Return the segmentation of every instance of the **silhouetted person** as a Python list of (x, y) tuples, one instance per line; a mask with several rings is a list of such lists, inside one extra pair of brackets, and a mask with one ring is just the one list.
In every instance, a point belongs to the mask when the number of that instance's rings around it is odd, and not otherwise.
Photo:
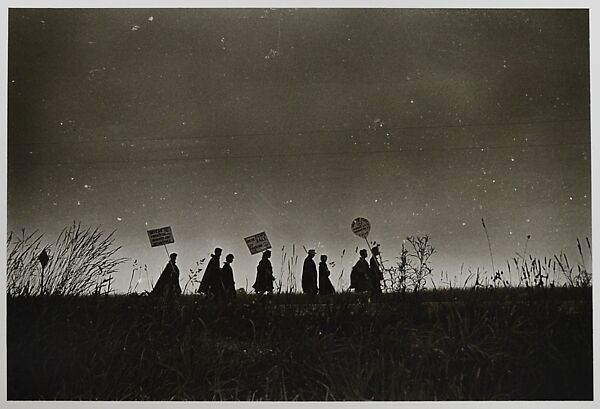
[(218, 298), (223, 295), (223, 286), (221, 278), (220, 257), (222, 252), (222, 248), (215, 248), (214, 254), (211, 254), (211, 258), (206, 268), (198, 290), (199, 293), (203, 293), (210, 296), (214, 296)]
[(164, 296), (168, 298), (180, 295), (181, 293), (181, 288), (179, 282), (179, 270), (176, 264), (177, 253), (171, 253), (169, 262), (165, 267), (151, 293), (154, 295)]
[(313, 259), (316, 254), (316, 250), (312, 249), (308, 251), (307, 256), (304, 261), (303, 265), (302, 276), (302, 288), (304, 293), (309, 294), (315, 294), (318, 292), (317, 281), (317, 271), (315, 263)]
[(327, 255), (321, 255), (320, 259), (319, 268), (319, 295), (325, 295), (334, 294), (335, 290), (330, 280), (329, 275), (330, 277), (330, 272), (327, 265)]
[(262, 258), (257, 267), (257, 273), (256, 280), (252, 287), (253, 287), (256, 293), (261, 294), (265, 292), (272, 293), (273, 291), (273, 282), (275, 279), (273, 275), (272, 267), (271, 263), (269, 259), (271, 255), (271, 250), (267, 250), (263, 253)]
[(364, 292), (369, 290), (371, 286), (369, 279), (370, 269), (369, 264), (366, 259), (367, 255), (367, 249), (361, 249), (359, 253), (360, 257), (356, 264), (353, 267), (351, 273), (351, 283), (350, 288), (354, 288), (355, 292)]
[(380, 253), (379, 251), (379, 247), (376, 246), (372, 248), (372, 256), (370, 260), (370, 278), (372, 290), (374, 295), (378, 295), (382, 293), (381, 286), (381, 282), (383, 279), (383, 274), (380, 267), (377, 257)]
[(225, 298), (235, 298), (236, 294), (233, 271), (231, 265), (234, 259), (233, 253), (226, 256), (225, 262), (221, 270), (221, 275), (224, 292)]

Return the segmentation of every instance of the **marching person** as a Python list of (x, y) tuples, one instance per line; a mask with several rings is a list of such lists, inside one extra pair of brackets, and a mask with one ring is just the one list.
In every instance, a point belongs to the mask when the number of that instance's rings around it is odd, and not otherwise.
[(319, 272), (319, 295), (325, 295), (334, 294), (335, 290), (330, 280), (329, 275), (330, 277), (330, 272), (327, 265), (327, 255), (320, 255)]
[(356, 264), (353, 267), (351, 273), (351, 283), (350, 288), (354, 288), (355, 292), (359, 293), (364, 292), (369, 290), (371, 286), (369, 278), (370, 274), (370, 268), (369, 264), (366, 259), (368, 254), (366, 249), (361, 249), (359, 253), (360, 257)]
[(378, 245), (371, 249), (372, 251), (372, 256), (370, 260), (370, 276), (372, 291), (374, 295), (378, 295), (382, 294), (381, 286), (381, 282), (383, 279), (383, 274), (380, 267), (377, 257), (380, 253)]
[(257, 274), (255, 283), (252, 286), (257, 294), (262, 294), (266, 292), (270, 294), (273, 292), (273, 282), (275, 279), (273, 275), (272, 267), (271, 263), (269, 259), (271, 256), (271, 250), (267, 250), (263, 252), (262, 258), (257, 267)]
[(222, 277), (222, 282), (224, 291), (224, 295), (226, 299), (230, 299), (235, 297), (236, 295), (234, 279), (233, 271), (231, 265), (234, 259), (233, 253), (226, 256), (225, 262), (223, 266), (221, 271)]
[(220, 258), (222, 252), (222, 248), (215, 248), (214, 254), (211, 254), (211, 259), (206, 268), (198, 290), (199, 293), (203, 293), (209, 296), (213, 296), (218, 299), (223, 293), (223, 286), (221, 277)]
[(303, 264), (302, 277), (302, 288), (304, 293), (309, 294), (317, 294), (318, 290), (317, 283), (317, 271), (315, 263), (313, 259), (317, 253), (314, 249), (310, 249), (305, 259)]
[(177, 253), (171, 253), (169, 262), (165, 267), (152, 291), (152, 295), (166, 296), (164, 297), (171, 298), (181, 294), (181, 288), (179, 282), (179, 270), (176, 264)]

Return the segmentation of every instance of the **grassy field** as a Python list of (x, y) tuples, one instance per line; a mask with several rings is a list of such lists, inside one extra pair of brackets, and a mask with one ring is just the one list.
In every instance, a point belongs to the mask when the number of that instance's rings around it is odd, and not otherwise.
[(387, 294), (373, 302), (349, 293), (329, 298), (284, 294), (267, 297), (243, 296), (228, 304), (215, 305), (197, 296), (183, 296), (171, 305), (146, 296), (29, 297), (8, 298), (7, 322), (8, 396), (10, 400), (468, 400), (587, 400), (592, 398), (592, 311), (591, 288), (516, 288), (425, 291), (421, 293)]

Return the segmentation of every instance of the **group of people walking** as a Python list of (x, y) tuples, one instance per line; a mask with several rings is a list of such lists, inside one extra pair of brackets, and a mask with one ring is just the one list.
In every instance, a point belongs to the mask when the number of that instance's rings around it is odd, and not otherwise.
[(233, 254), (227, 254), (225, 261), (222, 267), (220, 265), (220, 257), (222, 253), (222, 249), (216, 247), (207, 266), (199, 287), (197, 292), (217, 298), (222, 298), (229, 299), (235, 297), (236, 293), (233, 271), (231, 265), (234, 259)]
[[(231, 265), (234, 259), (233, 254), (228, 254), (222, 267), (220, 263), (221, 249), (216, 247), (206, 268), (197, 292), (219, 299), (232, 299), (236, 294), (233, 270)], [(352, 269), (350, 279), (350, 288), (358, 293), (369, 292), (374, 295), (381, 294), (381, 283), (383, 276), (378, 258), (379, 254), (379, 247), (373, 247), (371, 260), (367, 262), (367, 250), (363, 249), (359, 251), (360, 258)], [(301, 280), (303, 293), (325, 295), (334, 294), (335, 290), (330, 280), (330, 273), (327, 262), (327, 255), (321, 255), (318, 271), (314, 259), (316, 253), (315, 249), (310, 249), (304, 261)], [(153, 294), (168, 296), (174, 296), (182, 294), (179, 282), (179, 270), (176, 264), (177, 253), (171, 253), (169, 262), (163, 271), (153, 290)], [(257, 294), (273, 293), (275, 278), (270, 260), (271, 250), (265, 250), (257, 267), (256, 279), (252, 287)]]
[(371, 249), (373, 255), (368, 263), (366, 259), (368, 255), (366, 248), (359, 251), (360, 258), (352, 269), (350, 278), (351, 280), (350, 288), (353, 288), (357, 292), (370, 292), (375, 295), (378, 295), (382, 293), (381, 286), (381, 282), (383, 279), (383, 274), (378, 257), (380, 253), (379, 248), (376, 246)]
[[(350, 288), (358, 293), (369, 292), (375, 295), (381, 294), (381, 283), (383, 276), (380, 264), (377, 258), (379, 255), (379, 247), (373, 247), (370, 262), (365, 261), (368, 255), (366, 248), (359, 251), (360, 258), (353, 267), (351, 273), (351, 281)], [(302, 289), (305, 294), (319, 294), (324, 295), (336, 293), (329, 277), (330, 273), (327, 263), (327, 255), (321, 254), (318, 272), (318, 287), (317, 284), (317, 271), (314, 259), (317, 251), (310, 249), (304, 261), (302, 276)]]

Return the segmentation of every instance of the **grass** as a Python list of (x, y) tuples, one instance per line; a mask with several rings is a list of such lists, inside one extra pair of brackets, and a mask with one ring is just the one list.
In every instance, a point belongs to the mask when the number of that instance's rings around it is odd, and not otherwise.
[(198, 296), (183, 296), (173, 304), (140, 295), (69, 297), (8, 297), (7, 324), (7, 386), (9, 400), (318, 400), (581, 400), (592, 399), (592, 327), (591, 288), (529, 288), (450, 289), (401, 294), (385, 294), (375, 302), (348, 292), (325, 298), (282, 293), (264, 297), (245, 295), (228, 304), (213, 304)]
[[(22, 230), (20, 235), (10, 232), (7, 241), (7, 293), (12, 296), (53, 295), (80, 295), (110, 293), (114, 274), (120, 264), (127, 260), (115, 255), (122, 248), (115, 245), (114, 232), (106, 234), (98, 228), (82, 227), (81, 223), (74, 222), (62, 230), (53, 244), (43, 245), (44, 236), (36, 231), (30, 234)], [(43, 250), (50, 254), (48, 263), (43, 269), (37, 258)]]

